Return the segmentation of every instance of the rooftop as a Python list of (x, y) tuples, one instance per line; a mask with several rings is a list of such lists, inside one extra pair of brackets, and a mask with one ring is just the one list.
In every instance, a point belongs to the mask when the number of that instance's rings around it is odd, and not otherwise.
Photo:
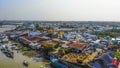
[(76, 48), (80, 48), (81, 49), (82, 48), (83, 49), (88, 47), (86, 43), (73, 42), (70, 42), (66, 45), (71, 46)]

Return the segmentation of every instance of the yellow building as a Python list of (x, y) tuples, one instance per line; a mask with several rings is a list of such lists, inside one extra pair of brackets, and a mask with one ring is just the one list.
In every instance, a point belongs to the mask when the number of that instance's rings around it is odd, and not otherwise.
[(60, 31), (58, 34), (58, 38), (62, 38), (65, 33), (66, 32)]

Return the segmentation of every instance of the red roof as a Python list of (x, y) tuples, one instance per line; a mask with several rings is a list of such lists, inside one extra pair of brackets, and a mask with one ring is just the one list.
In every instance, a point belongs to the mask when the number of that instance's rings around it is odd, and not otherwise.
[(21, 38), (21, 42), (26, 43), (24, 44), (31, 43), (31, 41), (25, 38)]
[(86, 43), (73, 42), (71, 42), (66, 45), (70, 46), (74, 46), (72, 47), (83, 49), (88, 47)]
[(25, 38), (32, 42), (36, 42), (44, 38), (41, 37), (43, 36), (37, 35), (39, 36), (33, 36)]
[(36, 42), (45, 38), (42, 38), (42, 36), (38, 35), (37, 36), (33, 36), (27, 37), (22, 38), (22, 42), (27, 42), (28, 43), (32, 42)]
[(59, 40), (53, 40), (50, 42), (58, 43), (61, 41)]
[(25, 34), (21, 34), (21, 36), (28, 36), (28, 33), (23, 33)]

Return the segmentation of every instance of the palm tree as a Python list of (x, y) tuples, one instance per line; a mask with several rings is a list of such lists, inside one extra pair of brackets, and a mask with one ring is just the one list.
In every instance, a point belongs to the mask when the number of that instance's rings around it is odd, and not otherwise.
[(65, 55), (66, 53), (65, 48), (61, 48), (59, 51), (61, 55)]

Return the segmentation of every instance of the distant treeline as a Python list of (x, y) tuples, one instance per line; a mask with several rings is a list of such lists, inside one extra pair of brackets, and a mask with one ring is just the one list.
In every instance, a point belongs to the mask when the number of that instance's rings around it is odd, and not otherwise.
[(72, 24), (76, 23), (85, 24), (91, 24), (104, 25), (108, 24), (109, 25), (118, 24), (116, 25), (120, 24), (120, 22), (110, 21), (31, 21), (27, 20), (29, 21), (21, 20), (2, 20), (1, 22), (0, 20), (0, 24), (7, 24), (20, 23), (67, 23)]

